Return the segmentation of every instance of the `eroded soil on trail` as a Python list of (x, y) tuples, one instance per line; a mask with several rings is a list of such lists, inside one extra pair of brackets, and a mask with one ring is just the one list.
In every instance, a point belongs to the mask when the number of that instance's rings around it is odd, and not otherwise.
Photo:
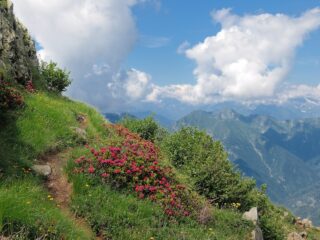
[(72, 193), (72, 185), (68, 180), (66, 175), (64, 172), (64, 167), (66, 166), (67, 160), (64, 156), (63, 158), (64, 153), (59, 153), (61, 154), (50, 155), (45, 157), (43, 160), (46, 164), (50, 165), (51, 169), (51, 173), (47, 179), (46, 184), (46, 186), (54, 199), (60, 207), (64, 208), (68, 208), (70, 201)]
[(41, 162), (46, 164), (51, 167), (51, 174), (47, 178), (45, 184), (50, 194), (49, 198), (53, 198), (57, 205), (62, 211), (65, 214), (80, 228), (84, 231), (85, 234), (93, 239), (104, 239), (99, 237), (96, 237), (91, 228), (85, 220), (76, 216), (70, 211), (69, 206), (72, 194), (72, 184), (68, 180), (67, 174), (65, 173), (64, 169), (67, 163), (68, 159), (66, 158), (66, 154), (68, 150), (60, 153), (45, 155), (41, 160)]

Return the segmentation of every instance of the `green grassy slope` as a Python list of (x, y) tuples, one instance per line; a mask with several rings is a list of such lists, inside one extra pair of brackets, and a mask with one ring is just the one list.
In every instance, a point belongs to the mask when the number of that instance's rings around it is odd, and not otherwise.
[[(254, 227), (251, 222), (242, 219), (242, 211), (247, 210), (252, 205), (240, 208), (233, 199), (217, 205), (214, 198), (208, 199), (200, 190), (207, 186), (195, 186), (195, 178), (190, 171), (182, 171), (169, 156), (159, 139), (168, 133), (162, 131), (159, 137), (145, 140), (145, 136), (139, 136), (120, 126), (108, 125), (103, 116), (93, 108), (61, 96), (61, 92), (69, 85), (69, 74), (59, 68), (53, 63), (39, 65), (34, 44), (27, 31), (16, 19), (12, 8), (8, 7), (7, 0), (0, 0), (1, 23), (0, 32), (11, 32), (3, 35), (4, 48), (0, 53), (0, 239), (110, 239), (114, 240), (133, 239), (155, 240), (160, 239), (193, 239), (248, 240)], [(199, 158), (194, 167), (205, 166), (208, 159), (216, 161), (207, 163), (209, 169), (214, 168), (215, 175), (202, 170), (202, 175), (207, 177), (210, 189), (216, 189), (218, 196), (241, 195), (238, 191), (229, 191), (238, 187), (235, 183), (243, 180), (229, 168), (222, 168), (220, 163), (229, 163), (226, 158), (218, 157), (224, 155), (223, 149), (217, 151), (217, 158), (203, 158), (208, 152), (206, 148), (215, 151), (219, 149), (203, 146), (199, 151), (195, 151), (195, 158)], [(293, 218), (291, 214), (284, 215), (285, 210), (273, 206), (260, 190), (255, 189), (249, 194), (254, 203), (260, 203), (261, 226), (267, 240), (282, 240), (289, 231), (298, 231), (292, 223)], [(43, 163), (48, 160), (53, 172), (49, 177), (40, 177), (30, 169), (35, 164)], [(137, 123), (141, 131), (157, 129), (157, 124), (143, 120)], [(309, 231), (310, 239), (319, 239), (316, 230)], [(188, 147), (181, 150), (193, 154)], [(60, 202), (58, 197), (63, 197), (64, 201)], [(233, 180), (224, 182), (226, 178)], [(153, 127), (149, 129), (149, 122)], [(192, 141), (186, 145), (193, 145)], [(52, 183), (56, 184), (53, 189)]]
[(0, 157), (0, 236), (9, 234), (20, 239), (31, 239), (46, 235), (48, 239), (90, 239), (90, 237), (83, 231), (57, 207), (53, 200), (48, 198), (49, 192), (43, 187), (44, 181), (38, 177), (34, 176), (29, 168), (33, 164), (35, 160), (48, 152), (59, 151), (72, 146), (78, 145), (80, 140), (74, 132), (73, 128), (80, 126), (76, 119), (77, 114), (82, 114), (88, 116), (87, 131), (88, 140), (98, 137), (104, 120), (94, 109), (89, 107), (84, 104), (74, 102), (64, 97), (42, 93), (35, 94), (26, 94), (25, 97), (26, 104), (24, 108), (15, 112), (5, 114), (1, 114), (0, 141), (1, 150)]
[[(72, 164), (74, 158), (86, 150), (83, 145), (83, 141), (74, 132), (73, 128), (82, 126), (77, 120), (77, 115), (83, 115), (86, 119), (87, 142), (92, 145), (105, 144), (117, 138), (117, 136), (108, 133), (103, 125), (105, 121), (102, 115), (84, 104), (72, 101), (64, 97), (43, 93), (25, 94), (25, 100), (26, 104), (24, 108), (1, 117), (0, 140), (1, 149), (0, 154), (1, 181), (0, 190), (0, 235), (21, 236), (21, 239), (28, 239), (48, 235), (48, 239), (85, 239), (90, 237), (60, 210), (48, 196), (48, 192), (43, 186), (44, 182), (42, 178), (37, 177), (28, 170), (35, 160), (48, 153), (71, 149), (67, 153)], [(116, 191), (102, 185), (87, 187), (88, 179), (72, 175), (71, 168), (69, 171), (74, 187), (74, 194), (71, 206), (74, 212), (88, 221), (94, 231), (112, 239), (148, 239), (152, 237), (156, 239), (246, 239), (251, 229), (251, 224), (241, 219), (241, 214), (231, 210), (212, 210), (214, 217), (208, 225), (200, 225), (196, 220), (188, 219), (180, 223), (168, 219), (158, 205), (146, 200), (139, 200), (128, 192)]]
[(0, 236), (11, 236), (12, 239), (33, 239), (47, 237), (44, 239), (91, 239), (92, 236), (77, 226), (76, 223), (70, 220), (67, 215), (62, 212), (48, 196), (48, 194), (39, 181), (32, 177), (26, 177), (21, 179), (5, 183), (1, 182), (0, 187)]
[[(250, 233), (253, 228), (252, 224), (241, 219), (242, 213), (235, 209), (218, 209), (210, 206), (206, 211), (207, 219), (204, 223), (200, 223), (198, 217), (188, 217), (176, 220), (165, 215), (163, 211), (159, 205), (146, 199), (139, 199), (132, 191), (114, 188), (86, 175), (73, 173), (74, 160), (89, 151), (84, 145), (84, 140), (75, 133), (74, 128), (86, 129), (86, 143), (96, 147), (107, 146), (115, 142), (119, 142), (119, 136), (114, 132), (107, 130), (105, 126), (106, 121), (96, 110), (84, 104), (72, 101), (65, 97), (39, 92), (33, 94), (25, 93), (25, 108), (1, 116), (0, 141), (0, 236), (10, 236), (14, 239), (30, 239), (47, 236), (47, 239), (92, 239), (91, 234), (81, 227), (56, 204), (45, 187), (45, 179), (38, 177), (28, 169), (36, 160), (49, 153), (62, 152), (65, 158), (69, 159), (68, 165), (65, 170), (73, 184), (73, 194), (70, 208), (75, 215), (86, 221), (92, 229), (93, 233), (104, 239), (232, 239), (249, 239)], [(192, 199), (196, 204), (205, 206), (205, 199), (197, 194), (192, 187), (191, 180), (181, 172), (174, 170), (179, 182), (187, 186), (191, 192)], [(295, 230), (294, 226), (289, 224), (289, 220), (283, 219), (281, 223), (287, 232)], [(162, 165), (173, 167), (165, 157), (161, 155)], [(267, 224), (271, 224), (275, 217), (272, 212), (269, 216)], [(85, 122), (77, 121), (78, 116), (84, 116)], [(310, 239), (317, 239), (317, 232), (313, 232)], [(277, 218), (278, 222), (283, 211), (279, 211)], [(266, 225), (272, 230), (280, 228)]]
[(88, 117), (87, 136), (89, 140), (97, 137), (103, 133), (102, 126), (105, 120), (98, 112), (84, 104), (74, 102), (66, 98), (45, 93), (39, 93), (35, 94), (26, 94), (25, 98), (26, 104), (25, 108), (1, 118), (0, 141), (1, 148), (0, 157), (0, 168), (5, 171), (9, 171), (18, 166), (29, 166), (35, 158), (50, 151), (57, 151), (67, 147), (76, 145), (82, 140), (77, 137), (73, 128), (80, 126), (76, 119), (77, 115), (82, 114)]

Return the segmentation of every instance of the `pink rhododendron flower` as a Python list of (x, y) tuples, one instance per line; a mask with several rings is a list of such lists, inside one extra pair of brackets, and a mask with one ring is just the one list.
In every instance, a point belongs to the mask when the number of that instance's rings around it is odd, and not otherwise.
[(91, 164), (89, 168), (88, 167), (88, 172), (92, 174), (93, 173), (95, 172), (95, 169)]

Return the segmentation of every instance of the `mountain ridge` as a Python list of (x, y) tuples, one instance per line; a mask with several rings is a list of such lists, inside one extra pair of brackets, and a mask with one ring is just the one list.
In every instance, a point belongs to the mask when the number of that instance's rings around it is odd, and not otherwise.
[[(214, 138), (222, 141), (228, 151), (230, 160), (234, 162), (244, 174), (255, 178), (258, 184), (267, 183), (268, 187), (268, 193), (272, 200), (288, 207), (295, 212), (312, 218), (315, 222), (319, 223), (318, 213), (308, 209), (303, 212), (297, 203), (301, 198), (299, 194), (294, 192), (306, 192), (307, 195), (316, 195), (313, 185), (320, 181), (320, 176), (316, 169), (319, 169), (320, 144), (317, 140), (320, 135), (320, 118), (313, 118), (294, 120), (278, 120), (272, 117), (254, 114), (245, 116), (236, 112), (235, 110), (226, 109), (220, 112), (195, 111), (177, 121), (175, 128), (187, 125), (190, 126), (195, 126), (207, 132)], [(320, 199), (314, 199), (318, 203)], [(309, 192), (307, 188), (311, 189)]]

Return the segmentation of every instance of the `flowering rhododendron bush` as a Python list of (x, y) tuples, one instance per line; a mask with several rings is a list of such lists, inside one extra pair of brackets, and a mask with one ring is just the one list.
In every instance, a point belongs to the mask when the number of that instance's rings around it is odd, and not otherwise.
[(171, 217), (178, 216), (189, 216), (190, 214), (188, 201), (190, 201), (186, 188), (175, 180), (174, 175), (171, 168), (159, 165), (159, 151), (152, 142), (142, 139), (139, 135), (132, 133), (127, 129), (119, 125), (109, 125), (108, 127), (116, 131), (117, 134), (122, 137), (122, 141), (114, 146), (107, 146), (97, 149), (87, 146), (90, 152), (90, 157), (82, 156), (75, 160), (76, 166), (73, 172), (100, 178), (104, 182), (116, 188), (128, 188), (135, 192), (138, 198), (143, 199), (147, 198), (162, 205), (166, 214)]
[(25, 88), (28, 92), (33, 93), (35, 92), (35, 90), (32, 80), (30, 80), (26, 82), (25, 87)]
[(0, 110), (4, 110), (3, 111), (16, 109), (21, 107), (24, 105), (24, 101), (23, 97), (17, 89), (12, 86), (8, 83), (5, 82), (0, 79)]

